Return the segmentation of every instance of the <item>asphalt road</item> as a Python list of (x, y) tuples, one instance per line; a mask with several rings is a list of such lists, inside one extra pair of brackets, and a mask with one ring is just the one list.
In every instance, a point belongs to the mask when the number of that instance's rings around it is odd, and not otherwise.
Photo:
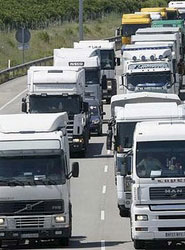
[[(80, 177), (77, 179), (72, 179), (71, 184), (73, 211), (73, 223), (72, 238), (70, 241), (70, 247), (61, 249), (79, 249), (95, 250), (99, 249), (104, 250), (132, 250), (134, 249), (130, 234), (129, 218), (121, 218), (118, 211), (116, 197), (116, 187), (114, 181), (114, 161), (112, 153), (107, 152), (105, 146), (107, 125), (105, 123), (103, 130), (104, 133), (102, 137), (93, 136), (90, 141), (86, 158), (80, 159), (82, 158), (73, 159), (70, 161), (79, 161), (80, 167)], [(0, 86), (0, 114), (15, 113), (21, 113), (21, 99), (26, 95), (26, 77), (22, 77), (11, 81), (10, 81)], [(62, 248), (48, 243), (41, 244), (43, 245), (37, 244), (20, 247), (16, 249), (49, 249), (60, 249)], [(110, 105), (105, 105), (103, 110), (107, 113), (105, 118), (110, 117)], [(171, 249), (185, 249), (180, 245), (168, 247)], [(158, 246), (154, 249), (162, 250), (164, 246)]]

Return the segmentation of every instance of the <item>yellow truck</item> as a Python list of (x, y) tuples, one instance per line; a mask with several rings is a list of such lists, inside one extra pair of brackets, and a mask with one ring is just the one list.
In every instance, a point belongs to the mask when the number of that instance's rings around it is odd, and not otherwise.
[(161, 15), (163, 19), (166, 19), (167, 17), (166, 7), (153, 7), (151, 8), (141, 8), (140, 12), (160, 12)]
[(138, 14), (123, 14), (122, 19), (122, 44), (130, 44), (131, 42), (131, 36), (135, 34), (136, 30), (140, 28), (150, 27), (151, 25), (151, 21), (150, 14), (142, 14), (144, 15)]

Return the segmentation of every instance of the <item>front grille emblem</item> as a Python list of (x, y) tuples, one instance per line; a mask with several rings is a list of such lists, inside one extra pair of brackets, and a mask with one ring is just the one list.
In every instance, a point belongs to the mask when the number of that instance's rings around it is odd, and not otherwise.
[(183, 193), (183, 190), (180, 188), (168, 188), (164, 190), (166, 195), (170, 195), (171, 198), (175, 198), (179, 195)]

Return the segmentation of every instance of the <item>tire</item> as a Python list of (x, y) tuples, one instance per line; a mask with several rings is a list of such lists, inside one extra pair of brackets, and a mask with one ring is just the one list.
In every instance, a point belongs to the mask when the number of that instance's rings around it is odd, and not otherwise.
[(98, 135), (101, 136), (102, 134), (102, 126), (101, 124), (98, 131)]
[(72, 235), (72, 205), (73, 204), (69, 203), (69, 221), (70, 227), (69, 236), (71, 239)]
[(141, 249), (145, 248), (145, 242), (141, 240), (134, 240), (134, 248), (137, 249)]
[(69, 237), (63, 237), (65, 238), (61, 238), (58, 243), (60, 243), (57, 245), (61, 246), (65, 246), (63, 247), (68, 246), (69, 246)]
[(111, 100), (111, 98), (106, 98), (106, 104), (110, 104)]
[(119, 209), (119, 213), (120, 217), (130, 217), (130, 212), (127, 210)]

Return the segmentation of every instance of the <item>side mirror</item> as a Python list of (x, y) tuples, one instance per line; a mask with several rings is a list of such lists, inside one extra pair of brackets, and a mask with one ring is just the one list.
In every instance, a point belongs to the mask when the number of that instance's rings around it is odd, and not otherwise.
[(120, 66), (121, 62), (120, 58), (116, 58), (116, 62), (117, 66)]
[(27, 113), (27, 105), (26, 98), (22, 98), (22, 112)]
[(89, 110), (89, 106), (87, 102), (83, 102), (83, 110), (84, 112), (88, 112)]
[(121, 169), (121, 175), (124, 176), (128, 175), (128, 165), (125, 159), (123, 162), (123, 165)]
[(107, 134), (107, 138), (106, 145), (107, 150), (111, 150), (112, 148), (112, 128), (111, 130), (109, 129)]
[(102, 88), (103, 90), (107, 89), (107, 82), (106, 75), (103, 75), (102, 78)]
[(77, 162), (73, 162), (72, 165), (72, 177), (76, 178), (79, 177), (79, 163)]

